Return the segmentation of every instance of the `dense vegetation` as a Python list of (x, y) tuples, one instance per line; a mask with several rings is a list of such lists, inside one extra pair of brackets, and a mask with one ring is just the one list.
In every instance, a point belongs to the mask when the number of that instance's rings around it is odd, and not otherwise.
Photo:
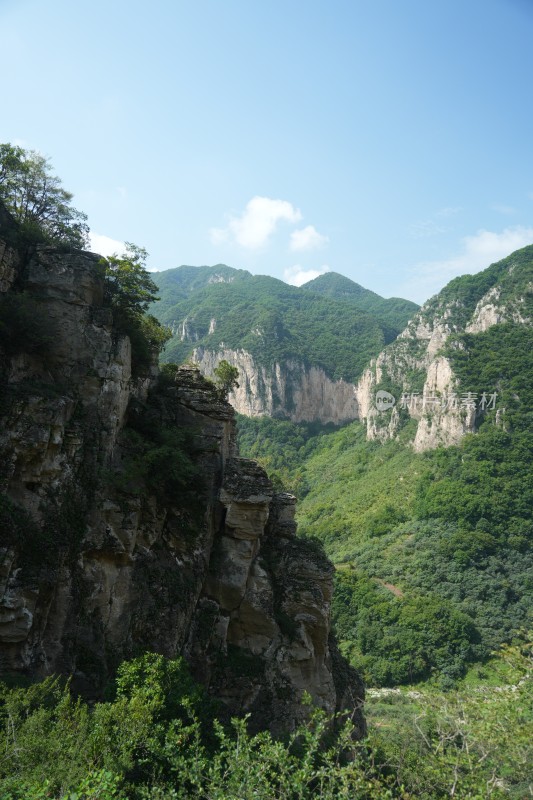
[(147, 251), (131, 243), (125, 243), (125, 251), (121, 256), (115, 255), (101, 261), (100, 265), (104, 273), (104, 302), (112, 308), (115, 328), (121, 333), (129, 336), (132, 349), (132, 365), (134, 372), (147, 368), (152, 364), (155, 355), (159, 354), (171, 336), (171, 331), (163, 325), (152, 315), (147, 313), (150, 306), (157, 300), (157, 287), (146, 268)]
[(9, 230), (12, 243), (22, 246), (30, 244), (43, 243), (78, 248), (82, 248), (87, 244), (88, 234), (87, 216), (70, 205), (73, 195), (62, 187), (61, 180), (51, 172), (49, 161), (39, 153), (3, 142), (0, 146), (0, 202), (17, 225)]
[(417, 305), (411, 301), (399, 298), (392, 298), (386, 299), (352, 281), (344, 276), (334, 272), (328, 272), (305, 284), (303, 290), (337, 299), (349, 301), (356, 307), (378, 317), (392, 326), (403, 328), (418, 309)]
[(527, 645), (506, 650), (489, 668), (499, 691), (485, 691), (475, 682), (445, 696), (436, 694), (379, 695), (370, 699), (369, 710), (372, 731), (366, 742), (353, 743), (350, 722), (339, 720), (336, 731), (322, 712), (312, 712), (308, 724), (280, 741), (265, 733), (249, 735), (245, 720), (217, 721), (220, 710), (191, 679), (182, 659), (171, 661), (150, 653), (120, 666), (115, 683), (109, 687), (107, 701), (89, 705), (72, 697), (67, 684), (52, 678), (26, 688), (12, 688), (0, 683), (0, 796), (5, 800), (44, 800), (49, 797), (82, 800), (285, 800), (335, 799), (358, 800), (428, 800), (453, 796), (473, 800), (526, 797), (531, 789), (530, 745), (533, 734), (533, 696)]
[(492, 289), (496, 289), (500, 301), (510, 301), (518, 296), (525, 296), (526, 300), (525, 310), (533, 311), (531, 284), (533, 277), (533, 244), (514, 252), (506, 258), (491, 265), (487, 269), (472, 275), (468, 274), (453, 279), (436, 295), (423, 305), (425, 319), (430, 319), (444, 307), (448, 310), (448, 324), (454, 324), (460, 327), (465, 325), (472, 315), (478, 302)]
[[(533, 578), (533, 489), (532, 462), (533, 332), (529, 326), (507, 323), (480, 333), (451, 336), (445, 348), (463, 392), (498, 392), (498, 409), (478, 415), (478, 433), (454, 447), (417, 455), (408, 447), (414, 424), (405, 421), (398, 440), (383, 445), (368, 441), (358, 422), (343, 428), (269, 420), (239, 420), (241, 452), (264, 462), (278, 488), (286, 487), (300, 496), (300, 532), (338, 562), (333, 614), (342, 652), (360, 669), (371, 686), (388, 687), (417, 683), (417, 690), (375, 689), (366, 708), (371, 734), (364, 743), (354, 744), (349, 722), (334, 729), (324, 715), (314, 712), (308, 725), (279, 742), (266, 733), (250, 736), (244, 719), (231, 723), (190, 677), (183, 661), (148, 654), (121, 666), (104, 702), (89, 704), (72, 696), (68, 683), (54, 678), (23, 688), (0, 684), (0, 798), (7, 800), (75, 800), (204, 798), (210, 800), (341, 798), (516, 798), (533, 794), (531, 763), (533, 733), (531, 647), (521, 629), (531, 626)], [(405, 300), (384, 300), (336, 274), (325, 275), (302, 290), (227, 267), (183, 268), (151, 277), (145, 270), (146, 251), (129, 244), (125, 253), (100, 262), (105, 278), (105, 302), (112, 310), (116, 329), (131, 336), (135, 370), (145, 371), (170, 334), (148, 310), (161, 286), (160, 319), (187, 324), (191, 340), (173, 339), (164, 358), (181, 361), (196, 343), (247, 349), (262, 363), (294, 357), (323, 367), (333, 377), (357, 378), (370, 357), (395, 336), (414, 309)], [(0, 144), (0, 220), (3, 234), (27, 256), (36, 243), (76, 248), (86, 241), (85, 217), (70, 206), (71, 198), (40, 155)], [(152, 398), (132, 412), (121, 439), (122, 466), (108, 477), (123, 496), (136, 495), (146, 486), (166, 500), (178, 491), (190, 498), (191, 527), (196, 513), (194, 491), (201, 479), (191, 457), (191, 440), (181, 428), (164, 425)], [(52, 500), (40, 527), (6, 495), (0, 496), (0, 529), (4, 545), (18, 544), (26, 569), (39, 570), (62, 555), (75, 559), (95, 476), (88, 476), (81, 492)], [(518, 294), (527, 297), (521, 311), (532, 312), (533, 248), (525, 248), (479, 274), (456, 279), (426, 307), (426, 316), (448, 304), (452, 323), (461, 326), (491, 287), (511, 310)], [(55, 335), (37, 297), (17, 288), (0, 301), (1, 367), (20, 351), (48, 357)], [(223, 394), (238, 376), (222, 367), (218, 386)], [(175, 367), (162, 369), (159, 389), (171, 384)], [(1, 404), (11, 403), (13, 388), (1, 385)], [(503, 642), (515, 643), (494, 660), (489, 654)]]
[(469, 663), (485, 659), (502, 641), (510, 641), (518, 628), (531, 624), (533, 577), (533, 476), (530, 468), (533, 457), (532, 412), (528, 401), (533, 395), (533, 330), (528, 326), (508, 323), (479, 334), (464, 334), (450, 339), (446, 350), (459, 379), (461, 392), (498, 392), (497, 408), (478, 415), (478, 434), (465, 437), (460, 446), (417, 454), (407, 446), (415, 423), (407, 423), (397, 440), (382, 444), (366, 441), (364, 427), (357, 422), (333, 433), (271, 420), (239, 420), (242, 451), (259, 458), (277, 473), (278, 479), (301, 497), (298, 513), (301, 534), (317, 537), (338, 566), (334, 613), (342, 649), (372, 684), (391, 686), (437, 677), (442, 686), (450, 686), (460, 678)]
[[(172, 327), (175, 335), (165, 349), (164, 360), (180, 363), (190, 356), (194, 348), (203, 345), (215, 350), (222, 347), (250, 352), (259, 363), (268, 365), (292, 359), (322, 367), (331, 377), (355, 380), (373, 356), (396, 337), (415, 305), (400, 300), (398, 308), (385, 306), (387, 312), (381, 315), (381, 308), (365, 308), (368, 304), (356, 295), (341, 299), (290, 286), (276, 279), (265, 276), (256, 276), (221, 265), (217, 267), (183, 267), (153, 275), (160, 289), (161, 300), (153, 311), (161, 322)], [(375, 295), (384, 304), (390, 303)]]

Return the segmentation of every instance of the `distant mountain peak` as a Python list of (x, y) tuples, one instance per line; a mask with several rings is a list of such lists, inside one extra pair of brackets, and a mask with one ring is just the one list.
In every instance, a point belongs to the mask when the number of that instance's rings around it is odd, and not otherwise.
[(361, 310), (378, 316), (385, 321), (394, 325), (400, 316), (407, 317), (413, 315), (420, 308), (417, 304), (411, 301), (399, 298), (384, 298), (347, 277), (337, 272), (327, 272), (303, 285), (302, 290), (345, 302), (352, 302)]

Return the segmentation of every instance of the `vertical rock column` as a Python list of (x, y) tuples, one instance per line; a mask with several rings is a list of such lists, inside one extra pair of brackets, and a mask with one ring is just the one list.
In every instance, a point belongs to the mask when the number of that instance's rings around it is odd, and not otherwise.
[(310, 707), (302, 703), (304, 694), (309, 694), (314, 703), (329, 713), (348, 707), (356, 708), (355, 719), (361, 732), (364, 726), (359, 707), (364, 695), (359, 678), (340, 657), (331, 638), (330, 611), (333, 577), (333, 567), (321, 550), (296, 538), (295, 498), (288, 494), (274, 494), (266, 473), (255, 462), (233, 457), (226, 464), (220, 500), (225, 510), (223, 524), (214, 542), (207, 578), (192, 627), (187, 652), (195, 673), (226, 706), (230, 714), (250, 714), (251, 729), (268, 728), (275, 733), (293, 729), (308, 716)]

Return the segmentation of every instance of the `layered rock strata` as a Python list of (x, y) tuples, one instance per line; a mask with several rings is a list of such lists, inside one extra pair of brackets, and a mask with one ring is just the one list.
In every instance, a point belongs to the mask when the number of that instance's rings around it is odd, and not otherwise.
[(38, 678), (56, 672), (73, 675), (73, 688), (97, 699), (120, 661), (147, 650), (187, 658), (194, 676), (233, 713), (250, 713), (253, 728), (292, 729), (307, 712), (301, 701), (305, 691), (326, 711), (351, 708), (360, 733), (364, 725), (361, 713), (363, 690), (357, 675), (341, 660), (330, 635), (330, 605), (333, 569), (324, 556), (295, 537), (294, 497), (274, 494), (268, 477), (256, 463), (237, 457), (233, 409), (195, 369), (180, 369), (173, 380), (158, 378), (156, 368), (132, 371), (130, 340), (114, 328), (111, 310), (103, 305), (103, 279), (92, 253), (62, 253), (44, 246), (23, 263), (10, 248), (0, 249), (3, 290), (16, 285), (45, 309), (50, 335), (45, 352), (5, 347), (0, 354), (0, 467), (0, 671)]

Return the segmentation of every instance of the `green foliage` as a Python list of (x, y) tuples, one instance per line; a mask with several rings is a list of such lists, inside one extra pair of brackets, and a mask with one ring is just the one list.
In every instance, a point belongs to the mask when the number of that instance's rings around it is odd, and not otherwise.
[(162, 323), (172, 325), (173, 329), (180, 325), (186, 325), (187, 337), (175, 335), (166, 348), (163, 359), (182, 363), (197, 346), (205, 346), (215, 350), (223, 347), (250, 352), (260, 364), (271, 365), (275, 362), (283, 363), (289, 359), (320, 366), (333, 378), (355, 379), (361, 374), (369, 359), (378, 353), (384, 344), (393, 340), (402, 326), (393, 327), (378, 316), (361, 310), (356, 300), (341, 300), (293, 287), (271, 277), (259, 276), (221, 266), (196, 268), (184, 267), (153, 275), (154, 281), (160, 286), (162, 301), (154, 311)]
[[(533, 410), (530, 403), (533, 393), (533, 328), (524, 324), (507, 323), (490, 327), (486, 332), (475, 334), (462, 334), (450, 337), (447, 341), (444, 353), (450, 359), (454, 372), (457, 376), (461, 392), (472, 392), (479, 397), (484, 392), (488, 395), (493, 392), (498, 392), (497, 407), (503, 410), (505, 429), (516, 436), (529, 429), (533, 420)], [(493, 420), (495, 415), (485, 411), (478, 420), (479, 425)]]
[(452, 796), (474, 800), (489, 798), (509, 798), (520, 800), (530, 795), (533, 789), (533, 773), (531, 765), (531, 742), (533, 738), (533, 684), (531, 668), (531, 646), (523, 643), (503, 650), (487, 667), (498, 679), (493, 686), (478, 682), (474, 686), (463, 682), (457, 691), (440, 692), (426, 687), (417, 687), (416, 691), (391, 692), (386, 690), (371, 692), (366, 704), (367, 719), (370, 730), (369, 742), (381, 767), (395, 775), (395, 784), (409, 787), (410, 796), (427, 800)]
[(420, 307), (414, 302), (398, 298), (385, 299), (345, 277), (335, 272), (329, 272), (310, 281), (303, 286), (303, 290), (340, 300), (350, 301), (358, 309), (375, 315), (396, 329), (401, 330), (406, 326), (409, 320)]
[(230, 364), (227, 360), (222, 359), (214, 370), (215, 379), (215, 383), (222, 397), (226, 399), (230, 392), (239, 387), (238, 379), (239, 373), (238, 369)]
[(160, 366), (158, 378), (160, 386), (167, 388), (174, 385), (177, 375), (179, 369), (179, 365), (172, 363), (165, 363)]
[(3, 294), (0, 298), (0, 347), (9, 357), (19, 353), (25, 353), (42, 356), (47, 354), (57, 333), (43, 305), (38, 299), (27, 292), (16, 293), (11, 292)]
[[(359, 556), (362, 543), (369, 546), (372, 540), (383, 535), (412, 514), (418, 477), (417, 463), (420, 458), (398, 441), (389, 441), (382, 445), (375, 441), (367, 441), (364, 425), (354, 423), (324, 438), (320, 446), (305, 463), (305, 475), (310, 489), (297, 510), (301, 533), (318, 536), (323, 542), (330, 557), (337, 563)], [(383, 549), (383, 542), (378, 547)]]
[(300, 498), (304, 497), (309, 488), (305, 472), (305, 461), (320, 444), (324, 437), (335, 430), (334, 424), (323, 425), (319, 423), (294, 423), (284, 420), (279, 420), (268, 417), (251, 418), (241, 415), (237, 415), (238, 440), (240, 452), (247, 457), (257, 460), (266, 470), (277, 491), (288, 491)]
[(117, 699), (124, 698), (131, 700), (136, 697), (141, 698), (153, 709), (155, 721), (168, 721), (187, 716), (183, 709), (187, 707), (202, 711), (202, 705), (209, 707), (209, 701), (201, 687), (193, 681), (184, 660), (180, 658), (172, 660), (167, 659), (161, 655), (153, 653), (147, 653), (134, 660), (120, 664), (115, 682)]
[[(334, 609), (342, 648), (356, 666), (364, 670), (370, 683), (407, 683), (433, 674), (444, 686), (456, 680), (473, 660), (482, 660), (503, 641), (510, 640), (518, 627), (531, 624), (533, 579), (530, 425), (526, 423), (507, 432), (486, 420), (477, 435), (465, 438), (461, 446), (417, 454), (404, 445), (412, 434), (412, 421), (402, 430), (399, 441), (367, 442), (364, 427), (357, 422), (333, 432), (324, 430), (317, 434), (306, 426), (274, 420), (239, 420), (239, 439), (242, 455), (261, 459), (264, 466), (282, 476), (285, 487), (303, 486), (297, 511), (300, 535), (318, 536), (344, 576), (349, 561), (356, 564), (364, 592), (352, 603), (346, 593), (334, 594)], [(459, 633), (452, 651), (445, 657), (429, 641), (433, 626), (439, 638), (438, 610), (442, 609), (442, 619)], [(375, 636), (362, 639), (361, 616), (364, 612), (366, 629), (375, 629)], [(423, 655), (415, 666), (409, 662), (410, 649)], [(383, 585), (388, 584), (403, 594), (403, 601)], [(386, 641), (392, 636), (391, 648), (380, 649), (379, 641)], [(522, 346), (525, 361), (531, 351)], [(532, 373), (523, 363), (523, 375)]]
[(424, 318), (429, 319), (445, 307), (448, 311), (447, 322), (449, 326), (456, 325), (460, 328), (465, 326), (471, 317), (478, 302), (494, 287), (498, 287), (500, 301), (510, 300), (520, 295), (530, 299), (532, 295), (531, 282), (533, 275), (533, 244), (514, 252), (506, 258), (491, 265), (487, 269), (472, 275), (463, 275), (452, 280), (433, 298), (424, 305)]
[(28, 244), (41, 242), (78, 248), (86, 247), (88, 236), (87, 216), (71, 206), (72, 194), (63, 189), (60, 179), (52, 174), (49, 161), (37, 152), (25, 150), (21, 147), (3, 143), (0, 147), (0, 201), (19, 225), (18, 242)]
[(123, 460), (118, 470), (110, 476), (114, 486), (129, 494), (137, 494), (144, 484), (159, 497), (169, 497), (177, 494), (183, 494), (194, 478), (198, 478), (198, 471), (191, 458), (192, 443), (190, 435), (186, 430), (167, 425), (147, 426), (137, 419), (134, 428), (127, 426), (122, 437)]
[(473, 800), (520, 800), (532, 792), (530, 747), (533, 736), (533, 690), (530, 645), (507, 648), (496, 660), (504, 684), (491, 691), (475, 684), (444, 694), (422, 688), (414, 693), (373, 694), (366, 702), (370, 733), (366, 742), (354, 743), (351, 723), (336, 719), (336, 724), (322, 712), (312, 711), (308, 722), (280, 741), (266, 732), (250, 735), (245, 719), (233, 719), (231, 726), (222, 726), (204, 692), (191, 679), (182, 659), (170, 660), (151, 653), (120, 666), (113, 700), (89, 705), (71, 697), (68, 686), (51, 677), (26, 689), (12, 689), (0, 684), (0, 796), (5, 800), (43, 800), (49, 798), (76, 800), (288, 800), (343, 800), (441, 800), (451, 796)]
[(177, 303), (209, 285), (218, 282), (231, 282), (236, 279), (250, 277), (250, 273), (245, 270), (238, 270), (223, 264), (198, 267), (182, 265), (178, 268), (159, 272), (155, 277), (160, 293), (159, 311), (163, 312)]
[(125, 242), (126, 251), (122, 256), (115, 255), (103, 260), (105, 271), (105, 292), (107, 301), (115, 310), (127, 313), (139, 314), (147, 311), (151, 303), (157, 299), (157, 287), (146, 269), (146, 261), (148, 254), (146, 250), (131, 243)]
[(155, 355), (159, 354), (172, 335), (170, 329), (163, 325), (152, 315), (146, 313), (151, 304), (157, 300), (157, 287), (146, 268), (147, 251), (127, 241), (125, 253), (120, 257), (115, 255), (101, 261), (105, 277), (105, 301), (112, 309), (115, 326), (121, 332), (129, 336), (132, 348), (132, 363), (135, 370), (145, 369), (151, 365)]
[(333, 616), (342, 649), (372, 685), (394, 686), (428, 679), (435, 670), (440, 676), (455, 680), (463, 674), (466, 662), (472, 659), (471, 644), (478, 636), (472, 621), (467, 615), (458, 611), (452, 603), (429, 594), (419, 595), (413, 594), (406, 598), (390, 584), (383, 585), (355, 571), (343, 570), (337, 574), (333, 606)]

